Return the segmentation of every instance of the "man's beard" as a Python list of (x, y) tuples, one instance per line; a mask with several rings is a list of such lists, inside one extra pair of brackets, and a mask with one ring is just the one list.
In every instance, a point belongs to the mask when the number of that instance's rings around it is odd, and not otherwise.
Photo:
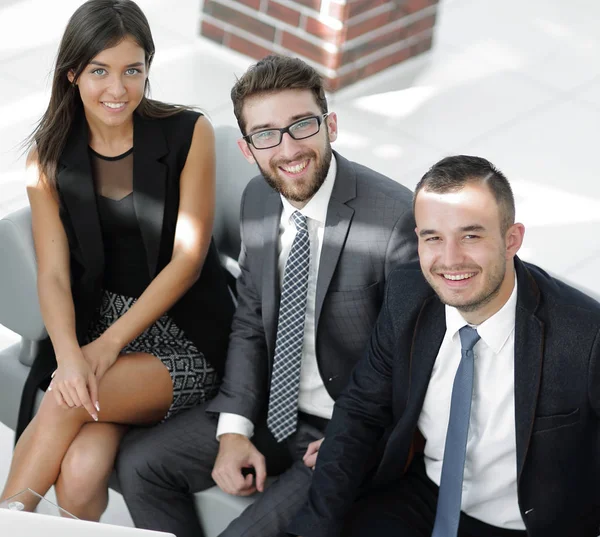
[(316, 152), (312, 151), (308, 151), (295, 157), (294, 161), (303, 161), (311, 159), (316, 167), (312, 176), (303, 181), (299, 184), (294, 184), (292, 180), (279, 177), (278, 172), (278, 167), (286, 164), (291, 161), (285, 160), (272, 161), (269, 163), (270, 167), (275, 172), (271, 173), (259, 165), (259, 168), (265, 180), (271, 187), (290, 201), (301, 202), (305, 202), (312, 198), (322, 185), (327, 177), (332, 157), (332, 149), (328, 138), (327, 137), (325, 150), (322, 154), (322, 161), (318, 164)]

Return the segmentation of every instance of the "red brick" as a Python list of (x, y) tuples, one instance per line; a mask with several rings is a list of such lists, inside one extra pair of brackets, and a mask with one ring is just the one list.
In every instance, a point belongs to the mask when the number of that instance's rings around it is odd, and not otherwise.
[(428, 51), (432, 46), (433, 35), (429, 35), (422, 40), (412, 46), (410, 52), (411, 57), (422, 53)]
[(353, 83), (358, 81), (360, 78), (360, 74), (359, 70), (354, 70), (339, 77), (333, 78), (329, 78), (325, 80), (326, 89), (329, 91), (336, 91)]
[(312, 17), (307, 17), (305, 28), (308, 33), (314, 36), (322, 39), (330, 43), (339, 44), (343, 34), (343, 29), (338, 30), (334, 29), (318, 20)]
[(366, 78), (385, 69), (400, 63), (411, 57), (411, 47), (406, 47), (372, 62), (363, 67), (361, 71), (361, 79)]
[(344, 51), (341, 58), (341, 65), (345, 65), (388, 46), (406, 39), (406, 32), (404, 28), (391, 30), (377, 37), (364, 42), (360, 45)]
[(346, 36), (346, 40), (350, 40), (362, 35), (370, 31), (380, 28), (385, 25), (400, 19), (406, 15), (404, 10), (397, 7), (394, 9), (367, 19), (355, 24), (350, 23), (348, 26)]
[(407, 12), (412, 13), (416, 12), (438, 3), (438, 0), (403, 0), (403, 6)]
[(407, 47), (378, 59), (366, 65), (351, 71), (337, 78), (328, 81), (332, 88), (330, 91), (335, 91), (358, 81), (369, 77), (385, 69), (402, 62), (412, 56), (412, 47)]
[(348, 4), (348, 19), (352, 19), (351, 18), (388, 3), (395, 5), (398, 3), (396, 1), (392, 2), (389, 0), (354, 0)]
[(316, 11), (320, 11), (321, 7), (321, 0), (291, 0), (294, 2), (305, 7), (307, 7), (316, 10)]
[(328, 68), (336, 69), (339, 65), (339, 53), (331, 53), (316, 45), (287, 32), (284, 32), (281, 43), (283, 47), (292, 52), (306, 57)]
[(298, 27), (300, 22), (300, 12), (294, 9), (285, 6), (274, 1), (270, 0), (267, 6), (266, 13), (271, 16), (277, 19), (285, 22), (293, 26)]
[(221, 28), (204, 20), (201, 23), (201, 35), (207, 38), (220, 44), (223, 44), (225, 36), (225, 31)]
[(252, 17), (223, 5), (214, 0), (207, 0), (204, 5), (204, 12), (230, 25), (240, 28), (269, 41), (273, 41), (275, 36), (275, 28)]
[(243, 54), (258, 60), (268, 55), (273, 53), (273, 51), (264, 47), (263, 47), (232, 33), (229, 33), (226, 41), (226, 46)]
[(249, 7), (258, 11), (260, 8), (261, 0), (232, 0), (235, 2), (243, 5)]
[(433, 14), (413, 22), (406, 29), (406, 37), (409, 37), (417, 35), (425, 31), (433, 28), (435, 23), (436, 18), (436, 14)]
[(329, 12), (329, 16), (335, 19), (343, 22), (347, 20), (348, 14), (348, 4), (344, 4), (330, 3)]

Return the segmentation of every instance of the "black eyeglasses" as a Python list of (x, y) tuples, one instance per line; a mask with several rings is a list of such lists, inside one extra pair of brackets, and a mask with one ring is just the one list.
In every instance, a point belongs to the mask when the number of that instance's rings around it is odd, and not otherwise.
[(250, 143), (257, 149), (269, 149), (277, 146), (282, 142), (283, 134), (287, 133), (295, 140), (300, 140), (308, 138), (317, 134), (323, 121), (329, 114), (327, 113), (320, 116), (312, 116), (301, 119), (284, 128), (273, 128), (261, 130), (243, 137), (246, 141)]

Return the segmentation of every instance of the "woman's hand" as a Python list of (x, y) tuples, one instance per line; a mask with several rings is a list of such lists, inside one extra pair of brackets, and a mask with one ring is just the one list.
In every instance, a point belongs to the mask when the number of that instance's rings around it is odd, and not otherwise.
[(97, 410), (98, 412), (97, 382), (96, 378), (89, 364), (85, 359), (81, 352), (67, 358), (64, 357), (60, 359), (58, 369), (52, 374), (52, 380), (49, 386), (48, 391), (52, 392), (58, 405), (64, 408), (77, 408), (84, 407), (95, 421), (98, 421)]
[(120, 347), (115, 345), (102, 336), (81, 348), (86, 361), (90, 366), (98, 384), (106, 372), (115, 362), (119, 355)]

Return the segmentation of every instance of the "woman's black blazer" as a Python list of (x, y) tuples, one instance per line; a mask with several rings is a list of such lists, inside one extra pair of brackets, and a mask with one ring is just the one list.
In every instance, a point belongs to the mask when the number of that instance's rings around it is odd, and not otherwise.
[[(133, 189), (134, 207), (145, 247), (149, 274), (153, 279), (171, 260), (179, 205), (180, 175), (187, 157), (195, 124), (200, 114), (186, 110), (167, 118), (149, 119), (134, 113)], [(77, 336), (82, 344), (94, 312), (99, 304), (103, 279), (104, 251), (88, 148), (88, 131), (83, 112), (79, 111), (59, 163), (57, 178), (61, 217), (68, 239), (70, 255), (72, 290), (75, 308)], [(223, 374), (229, 331), (234, 308), (215, 244), (212, 240), (199, 279), (171, 309), (168, 313), (209, 360), (219, 373)], [(23, 392), (17, 428), (17, 439), (31, 418), (37, 387), (47, 388), (50, 374), (57, 367), (50, 340), (44, 342), (32, 367)]]

